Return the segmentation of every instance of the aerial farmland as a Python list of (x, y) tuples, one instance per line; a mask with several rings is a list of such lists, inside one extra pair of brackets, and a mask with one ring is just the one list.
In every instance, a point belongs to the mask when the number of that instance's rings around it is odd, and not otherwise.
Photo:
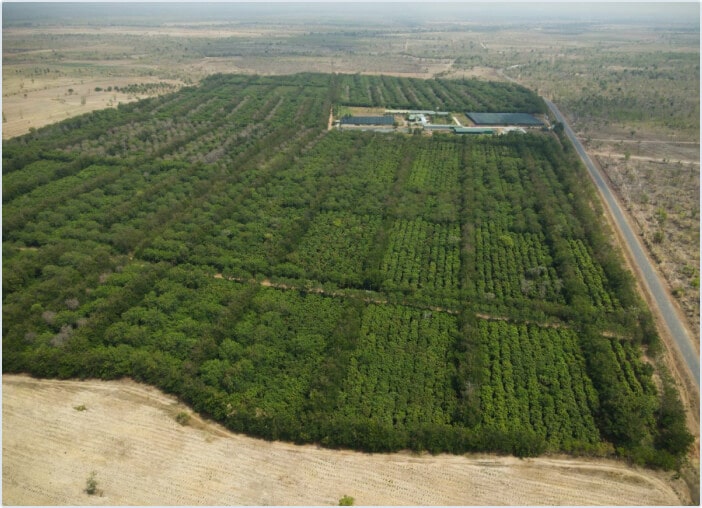
[[(492, 25), (486, 32), (454, 21), (414, 28), (410, 23), (334, 26), (323, 15), (309, 29), (294, 18), (282, 24), (275, 13), (242, 6), (245, 21), (183, 21), (177, 8), (132, 19), (117, 16), (108, 27), (94, 18), (104, 7), (88, 3), (81, 22), (68, 25), (21, 7), (4, 6), (3, 47), (3, 325), (3, 503), (8, 504), (599, 504), (695, 504), (699, 499), (699, 386), (641, 277), (641, 269), (569, 136), (580, 136), (638, 232), (699, 363), (698, 318), (699, 250), (668, 259), (668, 241), (687, 247), (699, 226), (699, 161), (688, 147), (699, 146), (699, 122), (687, 113), (699, 105), (677, 90), (670, 97), (672, 119), (626, 113), (616, 87), (628, 87), (616, 62), (654, 62), (656, 45), (674, 41), (671, 63), (628, 76), (635, 80), (680, 74), (679, 87), (699, 87), (699, 78), (683, 73), (696, 25), (670, 20), (649, 53), (632, 53), (637, 41), (656, 32), (643, 18), (615, 36), (593, 20), (578, 38), (564, 35), (547, 22), (538, 34), (522, 26)], [(575, 97), (564, 62), (544, 41), (565, 40), (570, 61), (587, 62), (593, 45), (609, 43), (612, 70), (597, 85), (612, 104), (609, 117), (589, 95)], [(164, 466), (140, 473), (143, 485), (132, 477), (149, 455)], [(652, 163), (676, 179), (662, 187), (648, 168)], [(542, 84), (555, 68), (566, 75), (561, 89)], [(552, 106), (552, 100), (568, 113), (577, 134)], [(488, 470), (511, 487), (501, 494)], [(237, 8), (221, 5), (223, 20)], [(673, 191), (681, 204), (667, 204)]]

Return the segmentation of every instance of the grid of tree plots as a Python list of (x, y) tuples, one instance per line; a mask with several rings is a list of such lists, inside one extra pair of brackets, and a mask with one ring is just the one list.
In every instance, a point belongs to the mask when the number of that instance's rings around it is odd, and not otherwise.
[[(340, 412), (352, 419), (361, 418), (387, 426), (412, 427), (423, 423), (450, 424), (453, 416), (456, 399), (452, 384), (455, 368), (450, 360), (451, 348), (457, 325), (454, 317), (445, 313), (436, 313), (392, 305), (370, 305), (363, 311), (357, 348), (350, 360), (347, 375), (343, 383), (338, 403)], [(408, 376), (412, 377), (412, 382), (408, 384)]]
[(336, 85), (339, 101), (350, 106), (449, 111), (502, 112), (543, 113), (547, 111), (544, 103), (537, 95), (525, 88), (511, 83), (498, 82), (487, 82), (473, 79), (465, 80), (402, 78), (390, 76), (373, 76), (356, 74), (343, 76)]
[(518, 325), (502, 322), (481, 321), (479, 331), (481, 336), (483, 376), (491, 381), (481, 386), (480, 400), (484, 415), (482, 420), (486, 426), (511, 431), (527, 430), (555, 445), (567, 448), (573, 443), (596, 443), (600, 437), (594, 421), (594, 413), (597, 409), (597, 395), (591, 381), (586, 374), (585, 362), (579, 347), (576, 334), (572, 330), (545, 329), (524, 324)]
[(381, 268), (383, 276), (387, 277), (383, 282), (383, 288), (387, 290), (399, 289), (417, 292), (421, 290), (432, 293), (457, 294), (459, 287), (460, 257), (460, 229), (457, 223), (452, 225), (430, 223), (420, 218), (412, 220), (400, 219), (394, 221), (389, 232), (389, 240)]
[(470, 138), (437, 135), (432, 137), (326, 131), (331, 106), (368, 93), (377, 100), (446, 101), (480, 100), (488, 109), (538, 98), (522, 88), (473, 82), (325, 75), (262, 77), (219, 75), (177, 93), (75, 118), (3, 144), (3, 370), (46, 376), (115, 378), (125, 376), (155, 384), (233, 429), (264, 437), (380, 451), (408, 448), (438, 451), (497, 450), (526, 456), (548, 450), (623, 454), (645, 463), (674, 467), (690, 443), (678, 397), (664, 378), (662, 391), (653, 384), (651, 366), (641, 360), (642, 346), (652, 355), (656, 344), (652, 324), (602, 226), (582, 170), (565, 140), (552, 133)]

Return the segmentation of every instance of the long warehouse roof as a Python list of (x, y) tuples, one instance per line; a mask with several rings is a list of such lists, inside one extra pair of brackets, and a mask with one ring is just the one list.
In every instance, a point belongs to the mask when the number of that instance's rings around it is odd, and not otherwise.
[(348, 116), (342, 118), (340, 123), (343, 125), (394, 125), (394, 118), (391, 116)]
[(466, 115), (477, 125), (513, 125), (536, 126), (543, 125), (543, 122), (532, 115), (527, 113), (486, 113), (466, 112)]

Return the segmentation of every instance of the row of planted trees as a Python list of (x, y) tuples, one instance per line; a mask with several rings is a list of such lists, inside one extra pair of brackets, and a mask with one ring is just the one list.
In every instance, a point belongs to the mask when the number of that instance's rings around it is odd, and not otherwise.
[(513, 112), (546, 113), (546, 108), (542, 100), (530, 90), (512, 83), (486, 82), (474, 79), (464, 80), (401, 78), (390, 76), (374, 76), (355, 74), (338, 77), (338, 87), (339, 99), (344, 105), (366, 107), (381, 107), (393, 109), (406, 109), (463, 112), (464, 111), (489, 112)]
[[(343, 89), (359, 93), (353, 77), (305, 75), (294, 77), (212, 76), (203, 86), (41, 129), (32, 135), (4, 144), (4, 173), (11, 185), (3, 196), (3, 369), (40, 375), (114, 378), (127, 375), (159, 386), (235, 429), (262, 436), (378, 451), (411, 448), (459, 452), (481, 449), (532, 455), (546, 449), (606, 452), (605, 439), (642, 462), (673, 466), (687, 446), (679, 402), (668, 385), (658, 394), (640, 357), (639, 344), (655, 345), (651, 324), (589, 203), (593, 201), (573, 156), (551, 135), (476, 138), (385, 136), (369, 133), (326, 131), (329, 107)], [(398, 82), (440, 97), (481, 94), (468, 83)], [(478, 313), (540, 326), (475, 320)], [(616, 330), (624, 339), (604, 338), (603, 330)], [(489, 92), (508, 101), (508, 88)], [(262, 287), (264, 277), (280, 287)]]

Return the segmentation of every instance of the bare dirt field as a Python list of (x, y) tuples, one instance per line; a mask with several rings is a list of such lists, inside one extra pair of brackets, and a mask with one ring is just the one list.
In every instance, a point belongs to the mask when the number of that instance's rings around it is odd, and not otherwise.
[[(177, 401), (155, 389), (126, 380), (116, 382), (37, 380), (25, 376), (3, 375), (3, 504), (88, 505), (336, 505), (343, 495), (353, 496), (358, 505), (677, 505), (691, 503), (682, 479), (672, 480), (672, 474), (633, 468), (616, 461), (548, 457), (524, 460), (490, 455), (454, 456), (420, 456), (407, 453), (369, 454), (263, 441), (230, 433), (217, 425), (202, 420)], [(97, 494), (90, 497), (85, 491), (88, 478), (94, 470)], [(182, 427), (174, 417), (184, 411), (192, 414), (189, 423)]]
[(450, 68), (451, 60), (435, 59), (422, 59), (412, 58), (394, 59), (389, 56), (377, 55), (365, 55), (361, 57), (350, 55), (351, 56), (332, 57), (282, 56), (274, 59), (266, 57), (253, 56), (239, 57), (206, 57), (188, 64), (182, 71), (191, 76), (202, 77), (219, 72), (224, 73), (269, 75), (292, 74), (302, 72), (313, 72), (326, 73), (333, 72), (342, 73), (381, 74), (402, 77), (429, 78)]
[(488, 67), (475, 66), (469, 69), (461, 69), (451, 68), (440, 76), (449, 79), (468, 79), (472, 78), (493, 81), (508, 81), (503, 74), (499, 73), (499, 69)]
[[(182, 84), (174, 80), (164, 80), (147, 77), (107, 77), (87, 79), (63, 78), (43, 81), (38, 79), (31, 84), (22, 84), (23, 89), (19, 89), (18, 79), (3, 79), (3, 93), (2, 106), (3, 114), (2, 135), (3, 139), (25, 134), (32, 128), (37, 128), (85, 113), (104, 108), (115, 107), (120, 103), (125, 103), (145, 98), (148, 94), (136, 94), (113, 91), (107, 92), (108, 87), (117, 86), (121, 87), (133, 84), (168, 82), (177, 88)], [(96, 88), (104, 89), (98, 92)]]

